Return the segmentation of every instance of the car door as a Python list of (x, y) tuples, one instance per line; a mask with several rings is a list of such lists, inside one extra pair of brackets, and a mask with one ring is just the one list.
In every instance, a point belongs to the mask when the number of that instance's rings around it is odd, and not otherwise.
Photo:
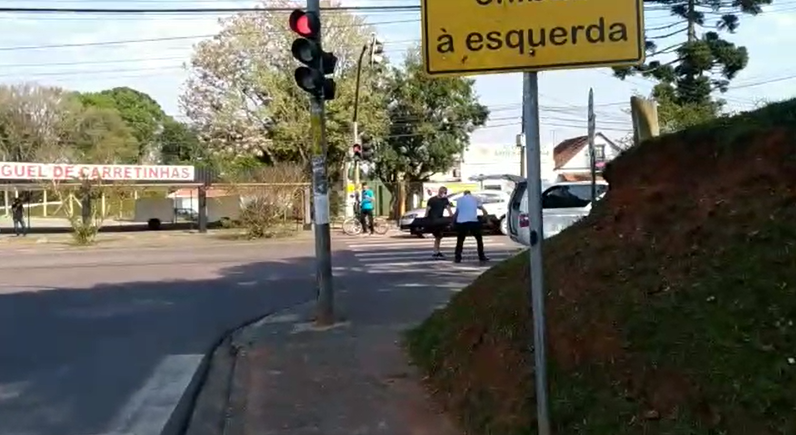
[(530, 231), (528, 225), (528, 215), (527, 182), (522, 181), (516, 184), (509, 201), (508, 212), (508, 229), (510, 238), (515, 242), (528, 246), (530, 245)]
[[(591, 200), (591, 186), (587, 184), (564, 184), (552, 186), (543, 193), (542, 198), (544, 233), (545, 238), (553, 236), (559, 233), (572, 224), (589, 213)], [(599, 196), (606, 191), (606, 185), (598, 185), (597, 195)]]

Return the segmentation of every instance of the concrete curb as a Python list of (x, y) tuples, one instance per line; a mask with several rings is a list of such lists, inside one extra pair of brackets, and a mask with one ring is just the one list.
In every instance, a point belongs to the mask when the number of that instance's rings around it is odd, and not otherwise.
[[(228, 329), (217, 339), (205, 354), (189, 384), (160, 435), (213, 434), (225, 433), (232, 411), (229, 404), (241, 400), (233, 386), (239, 352), (256, 339), (256, 334), (246, 331), (254, 331), (268, 323), (268, 319), (306, 307), (314, 303), (314, 299), (290, 307), (250, 319), (235, 327)], [(217, 393), (220, 388), (226, 390), (223, 412), (220, 412), (216, 421), (208, 416), (197, 413), (198, 407), (211, 398), (204, 397), (205, 389), (215, 377), (210, 375), (227, 375), (219, 377), (225, 379), (225, 385), (212, 385)]]

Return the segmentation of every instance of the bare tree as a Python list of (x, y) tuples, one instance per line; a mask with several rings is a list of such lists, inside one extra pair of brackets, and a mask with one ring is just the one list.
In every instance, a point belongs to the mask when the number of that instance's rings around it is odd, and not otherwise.
[(45, 87), (29, 84), (8, 86), (0, 86), (0, 146), (4, 159), (15, 161), (44, 161), (49, 162), (62, 161), (69, 151), (63, 140), (68, 127), (79, 115), (81, 107), (68, 93), (59, 88)]

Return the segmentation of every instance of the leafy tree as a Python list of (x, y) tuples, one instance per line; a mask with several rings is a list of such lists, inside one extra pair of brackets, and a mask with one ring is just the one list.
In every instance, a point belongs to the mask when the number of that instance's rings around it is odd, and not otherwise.
[(165, 164), (172, 164), (195, 163), (207, 159), (203, 149), (200, 144), (198, 134), (195, 128), (184, 123), (172, 119), (168, 119), (164, 122), (162, 132), (160, 137), (162, 162)]
[(112, 164), (135, 164), (138, 159), (139, 146), (133, 131), (121, 117), (117, 109), (94, 107), (86, 107), (79, 115), (73, 129), (69, 133), (69, 142), (71, 142), (72, 156), (72, 161)]
[[(217, 36), (198, 45), (192, 59), (192, 75), (181, 101), (185, 112), (199, 129), (202, 142), (214, 155), (223, 156), (225, 161), (254, 159), (262, 164), (285, 162), (308, 163), (311, 153), (311, 139), (309, 129), (309, 97), (294, 83), (293, 72), (298, 64), (289, 51), (295, 36), (287, 26), (287, 13), (264, 11), (237, 15), (222, 22), (224, 28)], [(335, 79), (337, 83), (337, 98), (327, 104), (327, 139), (332, 169), (340, 168), (346, 152), (351, 145), (351, 126), (356, 65), (361, 49), (368, 41), (373, 30), (362, 17), (343, 12), (324, 15), (323, 39), (324, 49), (333, 52), (338, 58)], [(360, 98), (360, 127), (376, 136), (382, 136), (386, 130), (386, 103), (384, 93), (377, 91), (378, 75), (365, 68), (362, 79)], [(268, 7), (293, 7), (296, 3), (286, 0), (268, 1)], [(323, 2), (323, 6), (331, 6), (330, 2)]]
[[(712, 91), (726, 92), (730, 83), (748, 64), (748, 53), (746, 47), (738, 46), (721, 38), (720, 31), (734, 33), (740, 25), (740, 15), (758, 15), (763, 5), (771, 4), (773, 0), (741, 0), (729, 2), (718, 0), (646, 0), (647, 9), (664, 7), (680, 20), (672, 24), (647, 30), (649, 39), (647, 43), (648, 58), (653, 59), (642, 66), (615, 68), (615, 74), (622, 79), (634, 74), (639, 74), (656, 79), (658, 83), (651, 94), (659, 101), (662, 127), (666, 130), (678, 129), (701, 122), (714, 117), (720, 112), (724, 102), (712, 98)], [(685, 34), (685, 41), (668, 47), (659, 48), (655, 40), (661, 40), (679, 34)], [(660, 55), (675, 54), (674, 60), (661, 62)], [(700, 33), (701, 29), (714, 29)]]
[(25, 84), (21, 85), (0, 87), (0, 158), (18, 161), (99, 163), (134, 163), (137, 158), (138, 144), (132, 132), (115, 108), (84, 107), (77, 94), (56, 88)]
[(456, 159), (469, 144), (469, 136), (476, 128), (485, 124), (489, 114), (487, 107), (479, 103), (474, 88), (474, 80), (460, 77), (444, 78), (430, 78), (424, 73), (418, 48), (409, 51), (402, 68), (394, 68), (388, 83), (390, 131), (378, 148), (375, 172), (384, 182), (393, 183), (400, 180), (402, 175), (405, 181), (426, 181), (433, 174), (450, 170)]
[(164, 112), (159, 104), (147, 94), (128, 87), (119, 87), (95, 93), (84, 93), (79, 96), (82, 103), (87, 106), (118, 110), (122, 118), (132, 130), (139, 145), (138, 158), (150, 161), (157, 160), (160, 146), (159, 137), (165, 122), (170, 118)]

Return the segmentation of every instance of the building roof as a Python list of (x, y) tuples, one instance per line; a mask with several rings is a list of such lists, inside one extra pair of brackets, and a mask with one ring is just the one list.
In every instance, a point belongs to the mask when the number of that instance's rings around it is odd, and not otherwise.
[[(588, 136), (584, 135), (567, 139), (556, 145), (553, 152), (554, 164), (555, 164), (554, 169), (556, 170), (560, 169), (565, 165), (586, 146), (588, 145)], [(606, 141), (609, 145), (618, 149), (617, 145), (603, 134), (598, 132), (595, 136), (599, 136)]]
[(554, 169), (559, 169), (572, 159), (588, 142), (588, 136), (579, 136), (573, 138), (567, 139), (558, 144), (554, 149), (553, 156), (555, 165)]

